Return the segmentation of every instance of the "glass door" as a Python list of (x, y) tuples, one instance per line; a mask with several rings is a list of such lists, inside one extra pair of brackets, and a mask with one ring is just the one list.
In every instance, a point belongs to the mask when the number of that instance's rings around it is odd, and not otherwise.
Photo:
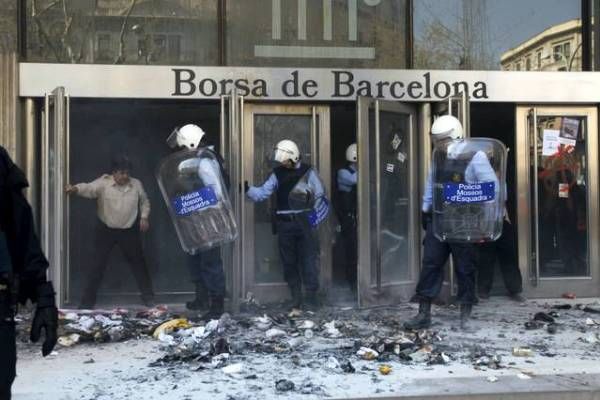
[[(329, 128), (329, 108), (325, 106), (246, 104), (243, 111), (243, 120), (244, 126), (242, 138), (241, 169), (242, 180), (252, 185), (261, 185), (273, 171), (269, 157), (275, 144), (284, 139), (293, 140), (299, 146), (302, 160), (310, 164), (317, 169), (325, 185), (328, 196), (331, 195), (330, 149)], [(275, 197), (267, 201), (256, 204), (247, 200), (242, 208), (243, 245), (242, 276), (242, 292), (245, 296), (250, 291), (260, 302), (272, 302), (287, 298), (290, 294), (283, 278), (283, 272), (278, 253), (277, 238), (272, 229), (272, 215)], [(320, 272), (321, 288), (327, 287), (331, 279), (331, 246), (330, 229), (320, 229)]]
[(419, 250), (417, 215), (418, 209), (418, 167), (416, 156), (417, 113), (415, 106), (367, 98), (359, 98), (357, 111), (359, 176), (358, 181), (358, 289), (360, 306), (395, 303), (408, 300), (413, 294), (418, 276)]
[(598, 179), (597, 109), (590, 107), (519, 107), (517, 112), (518, 124), (517, 130), (518, 168), (519, 242), (527, 244), (519, 247), (519, 261), (524, 274), (528, 279), (529, 284), (526, 290), (531, 297), (554, 297), (566, 292), (572, 292), (579, 296), (597, 296), (600, 292), (598, 266)]
[(40, 236), (43, 249), (50, 263), (49, 278), (53, 281), (57, 296), (59, 306), (69, 301), (69, 283), (67, 278), (69, 274), (69, 248), (68, 244), (69, 232), (68, 216), (69, 212), (69, 203), (63, 188), (69, 179), (69, 98), (63, 87), (58, 87), (45, 96), (42, 114), (42, 156), (41, 171), (42, 175)]

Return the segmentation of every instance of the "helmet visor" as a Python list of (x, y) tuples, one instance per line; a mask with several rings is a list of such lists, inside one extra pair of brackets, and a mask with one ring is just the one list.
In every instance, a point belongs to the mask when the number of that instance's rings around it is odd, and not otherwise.
[(294, 155), (292, 152), (276, 147), (273, 150), (271, 157), (271, 161), (281, 164), (287, 161), (292, 159)]

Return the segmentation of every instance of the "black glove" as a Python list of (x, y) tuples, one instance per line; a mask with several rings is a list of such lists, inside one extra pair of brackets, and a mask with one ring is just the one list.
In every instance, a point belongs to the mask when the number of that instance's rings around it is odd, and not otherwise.
[(248, 193), (248, 192), (250, 188), (250, 187), (247, 181), (245, 181), (244, 184), (244, 193)]
[(30, 340), (35, 343), (40, 339), (42, 330), (45, 329), (45, 339), (42, 348), (42, 354), (44, 357), (51, 353), (57, 342), (58, 312), (55, 303), (55, 293), (51, 282), (46, 282), (38, 286), (37, 291), (37, 305), (32, 324), (30, 334)]
[(423, 230), (426, 230), (428, 225), (428, 224), (432, 222), (432, 214), (429, 212), (422, 212), (421, 215), (421, 225)]

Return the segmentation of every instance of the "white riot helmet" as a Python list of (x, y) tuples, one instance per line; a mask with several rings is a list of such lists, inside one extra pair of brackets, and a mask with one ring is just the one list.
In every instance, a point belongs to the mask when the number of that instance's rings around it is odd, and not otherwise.
[(279, 163), (283, 163), (288, 160), (290, 160), (295, 163), (299, 162), (300, 157), (300, 153), (297, 144), (290, 140), (283, 140), (278, 142), (274, 149), (273, 160)]
[(357, 162), (357, 145), (358, 144), (354, 143), (350, 145), (349, 145), (346, 150), (346, 160), (349, 162)]
[(454, 140), (463, 138), (464, 134), (462, 125), (460, 121), (455, 117), (450, 115), (444, 115), (436, 119), (433, 124), (431, 130), (432, 139), (435, 141), (447, 139), (451, 139)]
[(179, 128), (175, 128), (171, 135), (167, 139), (167, 143), (171, 148), (180, 147), (186, 147), (187, 149), (194, 150), (198, 148), (201, 141), (205, 134), (205, 133), (201, 128), (194, 124), (187, 124)]

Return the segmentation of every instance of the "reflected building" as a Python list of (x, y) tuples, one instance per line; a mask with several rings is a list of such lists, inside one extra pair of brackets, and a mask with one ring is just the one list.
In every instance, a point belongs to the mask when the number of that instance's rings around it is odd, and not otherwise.
[(582, 53), (581, 49), (582, 43), (582, 26), (581, 19), (574, 19), (550, 27), (513, 48), (501, 54), (501, 69), (508, 71), (580, 71), (582, 66)]
[(145, 0), (132, 1), (116, 0), (82, 0), (75, 2), (66, 2), (64, 9), (49, 1), (27, 1), (27, 56), (30, 61), (45, 61), (71, 63), (122, 64), (216, 65), (218, 59), (217, 26), (217, 2), (208, 0), (175, 0), (167, 1)]
[(55, 2), (47, 0), (30, 0), (26, 2), (27, 50), (27, 62), (42, 62), (105, 64), (205, 65), (329, 67), (343, 65), (349, 67), (407, 68), (410, 62), (406, 49), (412, 33), (409, 23), (411, 4), (406, 0), (384, 1), (380, 0), (310, 1), (253, 0), (235, 1), (193, 0), (84, 0), (63, 2), (64, 7)]

